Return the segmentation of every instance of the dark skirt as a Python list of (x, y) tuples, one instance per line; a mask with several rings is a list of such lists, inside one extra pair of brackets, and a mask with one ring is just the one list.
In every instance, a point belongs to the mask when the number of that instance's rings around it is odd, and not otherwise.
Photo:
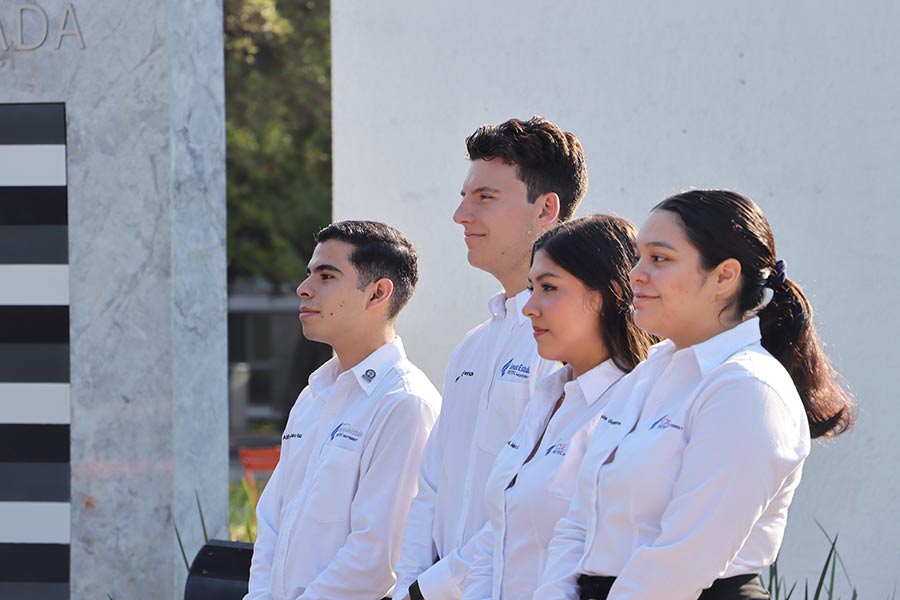
[[(698, 600), (769, 600), (770, 598), (758, 575), (748, 574), (715, 580), (712, 585), (701, 593)], [(578, 579), (580, 600), (606, 600), (616, 577), (580, 575)]]

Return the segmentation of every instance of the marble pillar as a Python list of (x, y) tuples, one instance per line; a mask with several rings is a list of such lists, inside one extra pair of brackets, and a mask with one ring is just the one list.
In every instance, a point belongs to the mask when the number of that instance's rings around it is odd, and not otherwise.
[(198, 497), (210, 536), (227, 536), (227, 380), (225, 242), (225, 158), (222, 8), (219, 0), (13, 0), (0, 4), (0, 103), (61, 103), (65, 104), (68, 231), (71, 486), (70, 491), (70, 598), (181, 598), (186, 571), (174, 533), (178, 526), (189, 560), (203, 543)]

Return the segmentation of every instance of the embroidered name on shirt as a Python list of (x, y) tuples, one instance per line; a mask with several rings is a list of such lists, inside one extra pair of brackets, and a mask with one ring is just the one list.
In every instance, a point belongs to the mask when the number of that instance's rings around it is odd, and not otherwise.
[(351, 441), (357, 441), (362, 436), (362, 432), (353, 428), (351, 424), (341, 422), (331, 433), (330, 439), (340, 438), (347, 439)]
[(456, 377), (455, 382), (458, 382), (461, 377), (470, 377), (474, 376), (474, 372), (466, 370), (464, 370)]
[(514, 358), (512, 358), (502, 366), (500, 372), (500, 380), (519, 380), (523, 381), (528, 379), (530, 374), (530, 370), (529, 366), (523, 363), (514, 363)]
[(515, 443), (511, 440), (507, 442), (507, 446), (508, 445), (514, 449), (519, 449), (520, 445)]
[(678, 430), (683, 430), (683, 426), (678, 425), (672, 422), (670, 418), (666, 415), (652, 424), (650, 430), (658, 429), (661, 430), (672, 428)]
[(608, 418), (606, 415), (601, 415), (601, 420), (606, 421), (608, 424), (613, 425), (620, 425), (621, 421)]
[(545, 451), (545, 456), (552, 454), (554, 455), (565, 456), (568, 448), (568, 444), (560, 442), (552, 445)]
[(287, 434), (284, 434), (282, 439), (285, 440), (294, 439), (298, 439), (302, 438), (303, 433), (291, 433)]

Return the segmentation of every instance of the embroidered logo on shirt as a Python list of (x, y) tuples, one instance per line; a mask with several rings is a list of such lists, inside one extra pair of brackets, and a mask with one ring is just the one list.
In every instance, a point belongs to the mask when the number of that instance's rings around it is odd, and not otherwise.
[(351, 424), (342, 422), (331, 432), (330, 439), (340, 438), (347, 439), (351, 441), (357, 441), (362, 435), (362, 431), (353, 428)]
[(561, 456), (565, 456), (567, 451), (568, 445), (567, 443), (560, 442), (554, 444), (546, 449), (545, 456), (552, 454)]
[(651, 425), (650, 430), (658, 429), (661, 430), (672, 428), (678, 430), (683, 430), (683, 426), (678, 425), (672, 422), (672, 420), (666, 415), (655, 422)]
[(470, 377), (474, 376), (474, 372), (466, 370), (464, 370), (455, 378), (455, 382), (458, 382), (460, 378), (464, 377)]
[(507, 442), (507, 446), (508, 445), (514, 449), (519, 449), (520, 445), (515, 443), (511, 440)]
[(372, 369), (367, 369), (362, 376), (367, 382), (371, 382), (376, 376), (376, 372)]
[(528, 380), (530, 374), (530, 370), (529, 366), (523, 363), (514, 363), (514, 358), (512, 358), (502, 366), (500, 372), (500, 380), (509, 380), (524, 381)]
[(303, 433), (291, 433), (287, 434), (284, 434), (282, 439), (285, 440), (294, 439), (298, 439), (302, 438)]
[(608, 418), (607, 415), (603, 414), (600, 417), (600, 419), (607, 422), (608, 424), (613, 425), (621, 425), (621, 421), (619, 420), (615, 420), (611, 418)]

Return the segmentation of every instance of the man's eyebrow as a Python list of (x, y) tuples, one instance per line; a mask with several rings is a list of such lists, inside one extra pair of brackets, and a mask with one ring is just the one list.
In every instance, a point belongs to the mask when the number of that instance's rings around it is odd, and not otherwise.
[(325, 271), (330, 271), (342, 274), (344, 273), (337, 267), (333, 265), (327, 264), (322, 264), (315, 267), (312, 271), (308, 268), (306, 269), (306, 273), (309, 274), (312, 272), (319, 273)]
[[(477, 193), (488, 192), (496, 194), (502, 193), (500, 189), (489, 186), (480, 186), (472, 190), (472, 194)], [(465, 196), (465, 189), (460, 191), (461, 196)]]

